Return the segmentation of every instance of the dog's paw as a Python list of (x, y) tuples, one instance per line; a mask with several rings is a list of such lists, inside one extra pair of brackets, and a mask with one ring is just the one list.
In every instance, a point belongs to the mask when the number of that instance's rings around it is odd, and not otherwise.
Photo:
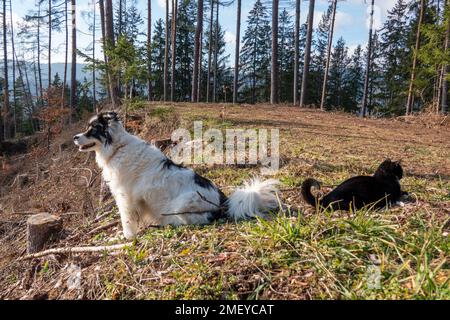
[(137, 235), (136, 233), (135, 233), (130, 230), (124, 229), (123, 232), (123, 237), (127, 240), (135, 240)]

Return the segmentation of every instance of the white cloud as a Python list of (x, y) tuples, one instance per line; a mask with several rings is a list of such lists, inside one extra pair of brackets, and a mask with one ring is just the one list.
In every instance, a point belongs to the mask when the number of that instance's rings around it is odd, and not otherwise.
[(354, 25), (354, 21), (353, 16), (345, 12), (339, 11), (336, 12), (336, 17), (335, 28), (337, 29), (349, 26)]
[[(158, 5), (160, 8), (165, 9), (166, 7), (166, 0), (157, 0)], [(172, 6), (170, 5), (172, 4), (170, 0), (169, 2), (169, 9), (170, 11)]]
[(235, 44), (236, 36), (234, 33), (227, 31), (226, 30), (224, 37), (226, 43), (229, 44)]

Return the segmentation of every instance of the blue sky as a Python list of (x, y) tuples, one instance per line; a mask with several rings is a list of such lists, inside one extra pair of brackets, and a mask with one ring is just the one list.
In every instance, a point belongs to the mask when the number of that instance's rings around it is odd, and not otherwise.
[[(342, 35), (351, 51), (359, 44), (365, 46), (367, 42), (368, 30), (369, 0), (341, 0), (338, 4), (335, 41)], [(226, 32), (227, 50), (231, 55), (235, 50), (236, 4), (226, 8), (221, 8), (220, 21)], [(92, 37), (84, 33), (89, 33), (87, 24), (80, 13), (93, 10), (93, 0), (77, 0), (77, 9), (78, 27), (79, 31), (77, 41), (80, 49), (89, 46), (92, 41)], [(13, 0), (13, 21), (16, 26), (29, 10), (34, 9), (34, 0)], [(397, 0), (375, 0), (376, 5), (375, 12), (375, 26), (378, 27), (385, 21), (387, 14), (387, 10), (392, 8)], [(160, 18), (164, 18), (165, 6), (165, 0), (152, 0), (153, 12), (153, 20)], [(314, 18), (314, 23), (316, 27), (323, 13), (327, 8), (329, 4), (327, 0), (316, 0), (316, 6)], [(248, 15), (255, 1), (253, 0), (242, 0), (243, 4), (242, 19), (243, 23), (242, 30), (245, 31), (246, 23)], [(145, 22), (142, 27), (144, 32), (146, 22), (147, 12), (146, 5), (147, 1), (142, 0), (138, 0), (137, 3)], [(301, 12), (301, 23), (305, 22), (308, 9), (309, 1), (302, 1)], [(64, 62), (64, 52), (61, 50), (52, 55), (53, 62)], [(294, 15), (294, 0), (290, 1), (279, 1), (284, 4), (281, 9), (286, 6), (290, 13)], [(59, 44), (64, 43), (64, 34), (58, 34), (54, 36), (54, 43)], [(230, 59), (231, 63), (235, 59)]]

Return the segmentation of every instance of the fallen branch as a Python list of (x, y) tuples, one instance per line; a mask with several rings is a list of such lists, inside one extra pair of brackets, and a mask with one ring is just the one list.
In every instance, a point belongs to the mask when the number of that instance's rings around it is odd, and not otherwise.
[(110, 227), (117, 226), (115, 225), (119, 224), (119, 220), (115, 220), (105, 225), (100, 226), (96, 228), (95, 228), (89, 232), (88, 231), (88, 235), (91, 235), (97, 233), (99, 231), (110, 228)]
[(99, 221), (105, 217), (109, 215), (114, 211), (111, 210), (109, 211), (107, 211), (97, 216), (92, 222), (94, 223)]
[(50, 249), (36, 253), (27, 255), (19, 259), (19, 261), (25, 260), (42, 257), (47, 255), (56, 254), (86, 253), (107, 252), (111, 252), (123, 249), (133, 244), (133, 242), (129, 242), (129, 243), (113, 245), (109, 246), (102, 246), (80, 247), (74, 247), (56, 248)]

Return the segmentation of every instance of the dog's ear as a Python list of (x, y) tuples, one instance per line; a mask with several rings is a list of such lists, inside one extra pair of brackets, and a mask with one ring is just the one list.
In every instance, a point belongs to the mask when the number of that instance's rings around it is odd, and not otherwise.
[(117, 113), (113, 111), (108, 112), (104, 113), (104, 116), (105, 120), (110, 121), (119, 121), (119, 118)]
[(119, 121), (119, 117), (117, 113), (113, 111), (107, 111), (109, 112), (104, 112), (100, 113), (97, 117), (98, 117), (99, 122), (106, 126), (114, 122), (118, 122)]

